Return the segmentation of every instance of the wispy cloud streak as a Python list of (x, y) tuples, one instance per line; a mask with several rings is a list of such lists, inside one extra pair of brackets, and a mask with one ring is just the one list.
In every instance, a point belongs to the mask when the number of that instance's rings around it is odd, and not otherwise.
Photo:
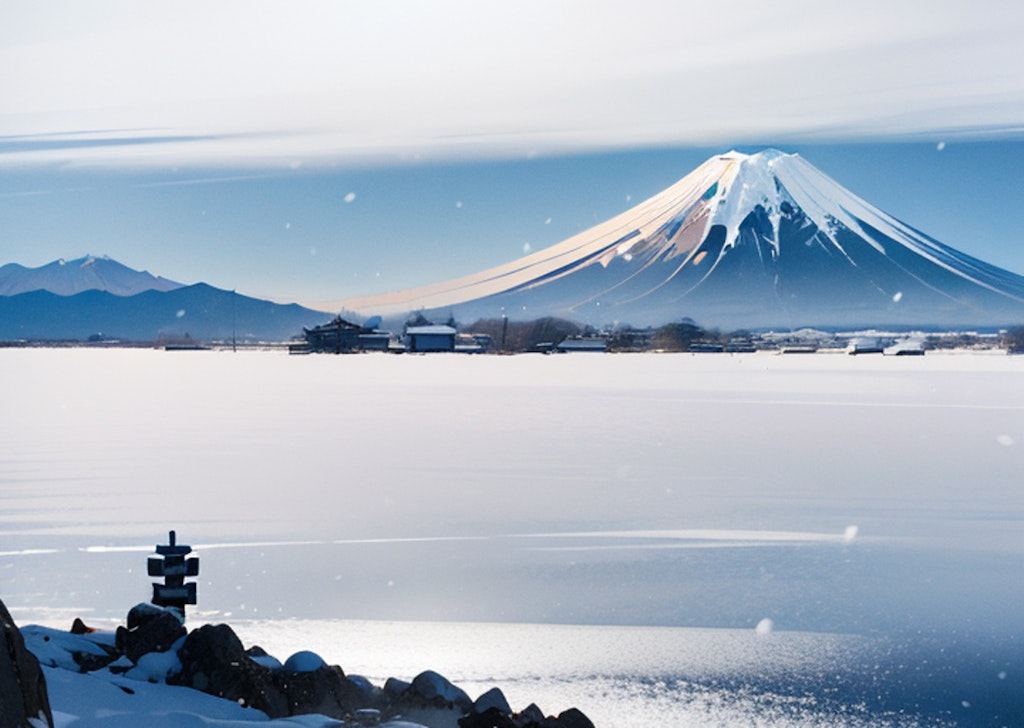
[[(167, 6), (90, 3), (5, 3), (0, 15), (0, 67), (17, 70), (0, 75), (0, 135), (24, 137), (20, 147), (0, 149), (0, 163), (80, 162), (281, 164), (330, 160), (380, 161), (422, 156), (506, 155), (664, 143), (714, 144), (769, 139), (817, 140), (961, 133), (1014, 134), (1024, 126), (1024, 45), (1024, 14), (1006, 2), (900, 4), (871, 0), (846, 7), (795, 0), (771, 4), (740, 0), (725, 15), (716, 8), (656, 0), (625, 4), (524, 2), (509, 6), (443, 0), (428, 5), (390, 0), (367, 5), (327, 2), (258, 5), (231, 0), (213, 5), (188, 1)], [(37, 135), (113, 129), (165, 129), (167, 134), (44, 143)]]

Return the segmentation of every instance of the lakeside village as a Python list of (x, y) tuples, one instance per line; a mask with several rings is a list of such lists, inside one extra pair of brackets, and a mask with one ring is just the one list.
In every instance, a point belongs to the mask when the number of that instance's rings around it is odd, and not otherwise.
[(809, 328), (788, 332), (723, 332), (704, 329), (689, 318), (659, 327), (637, 328), (625, 326), (604, 330), (579, 325), (563, 319), (547, 318), (524, 322), (514, 322), (505, 318), (478, 321), (465, 329), (451, 319), (442, 324), (433, 323), (419, 314), (404, 323), (400, 334), (382, 329), (380, 317), (374, 317), (361, 325), (339, 316), (327, 323), (304, 329), (302, 339), (289, 344), (290, 354), (330, 353), (347, 354), (368, 352), (413, 353), (450, 352), (472, 354), (540, 353), (545, 354), (637, 352), (746, 353), (766, 351), (784, 354), (843, 353), (857, 355), (922, 356), (926, 351), (959, 349), (1024, 353), (1024, 326), (987, 333), (973, 331), (923, 332), (885, 332), (872, 330), (852, 332), (831, 332)]

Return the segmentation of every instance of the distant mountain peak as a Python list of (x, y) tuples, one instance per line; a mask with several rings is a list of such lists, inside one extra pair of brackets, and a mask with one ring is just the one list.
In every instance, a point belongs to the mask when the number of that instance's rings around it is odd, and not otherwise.
[(29, 268), (13, 263), (0, 267), (0, 295), (11, 296), (34, 291), (46, 291), (63, 296), (69, 296), (90, 290), (104, 291), (119, 296), (131, 296), (149, 290), (168, 291), (180, 288), (183, 284), (128, 267), (107, 256), (86, 255), (80, 258), (69, 260), (62, 258), (36, 268)]
[(339, 301), (338, 308), (368, 314), (400, 315), (414, 310), (436, 310), (468, 320), (478, 317), (556, 315), (596, 324), (627, 321), (636, 324), (655, 324), (690, 317), (706, 324), (727, 327), (792, 327), (806, 325), (1001, 325), (1024, 320), (1024, 278), (950, 248), (862, 200), (797, 155), (769, 148), (753, 155), (732, 151), (710, 158), (672, 186), (607, 221), (555, 245), (474, 275), (415, 289)]

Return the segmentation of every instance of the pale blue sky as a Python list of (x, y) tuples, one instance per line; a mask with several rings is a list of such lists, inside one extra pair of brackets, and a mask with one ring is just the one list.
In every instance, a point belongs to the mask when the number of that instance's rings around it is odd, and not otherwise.
[(659, 191), (716, 152), (772, 146), (798, 153), (862, 197), (946, 243), (1018, 273), (1024, 272), (1024, 240), (1011, 221), (1024, 206), (1024, 11), (1012, 1), (824, 3), (794, 0), (773, 4), (736, 0), (726, 13), (715, 4), (645, 1), (628, 3), (328, 2), (35, 3), (9, 0), (0, 10), (0, 261), (35, 265), (91, 252), (185, 282), (201, 281), (281, 300), (324, 300), (408, 287), (476, 271), (561, 240)]

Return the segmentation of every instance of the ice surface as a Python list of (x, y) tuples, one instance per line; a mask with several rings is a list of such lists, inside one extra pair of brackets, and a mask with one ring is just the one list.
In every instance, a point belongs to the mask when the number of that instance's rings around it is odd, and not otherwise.
[[(199, 352), (175, 359), (160, 351), (4, 350), (0, 360), (8, 416), (0, 420), (4, 547), (10, 567), (0, 575), (3, 596), (11, 608), (91, 609), (115, 617), (148, 595), (143, 556), (169, 528), (205, 552), (199, 593), (201, 609), (239, 614), (367, 617), (382, 609), (389, 617), (645, 623), (751, 628), (768, 612), (782, 628), (850, 631), (982, 617), (1005, 622), (1022, 593), (1010, 567), (1022, 556), (1021, 438), (1024, 409), (1020, 357), (933, 355), (913, 358), (645, 355), (593, 357), (289, 357), (276, 353)], [(940, 574), (957, 564), (980, 599), (975, 605), (955, 597)], [(787, 594), (789, 575), (816, 574), (800, 587), (824, 602), (810, 611)], [(531, 585), (514, 603), (498, 598), (495, 587), (516, 589)], [(872, 599), (849, 599), (862, 583)], [(642, 602), (627, 598), (634, 589), (649, 594)], [(692, 598), (710, 583), (714, 597)], [(461, 598), (442, 585), (459, 582)]]
[[(383, 665), (356, 664), (358, 630), (341, 630), (325, 641), (327, 620), (402, 620), (405, 649), (422, 661), (408, 675), (433, 668), (474, 695), (494, 685), (464, 684), (472, 653), (499, 638), (461, 623), (444, 649), (425, 651), (410, 635), (445, 634), (439, 622), (520, 622), (588, 625), (523, 645), (570, 642), (593, 671), (553, 685), (566, 698), (543, 705), (553, 710), (574, 705), (573, 685), (632, 705), (635, 714), (669, 709), (669, 695), (689, 695), (694, 725), (714, 725), (723, 701), (775, 691), (779, 682), (758, 683), (755, 693), (722, 693), (705, 677), (733, 635), (786, 674), (809, 661), (824, 633), (854, 635), (884, 649), (910, 644), (879, 674), (874, 656), (840, 650), (824, 663), (857, 671), (853, 686), (885, 685), (912, 714), (919, 691), (945, 711), (937, 684), (978, 713), (1020, 704), (1022, 672), (990, 644), (1018, 645), (1022, 635), (1024, 474), (1024, 357), (928, 353), (926, 357), (613, 355), (592, 357), (336, 356), (289, 357), (280, 353), (207, 351), (175, 357), (156, 350), (54, 350), (0, 349), (5, 415), (0, 421), (0, 522), (4, 550), (0, 594), (18, 621), (68, 627), (75, 615), (100, 625), (122, 620), (129, 607), (150, 595), (144, 557), (171, 527), (202, 556), (198, 607), (189, 610), (189, 622), (259, 619), (286, 626), (287, 643), (262, 645), (281, 657), (305, 648), (360, 674), (403, 676), (393, 650), (377, 645)], [(691, 660), (642, 648), (641, 624), (654, 630), (687, 627), (710, 628), (707, 645)], [(629, 649), (607, 653), (623, 668), (595, 661), (608, 624)], [(789, 682), (791, 702), (768, 711), (812, 710)], [(541, 666), (517, 696), (547, 684)], [(550, 665), (539, 647), (516, 664)], [(862, 724), (884, 724), (885, 706), (874, 706)], [(765, 671), (737, 656), (743, 679)], [(765, 617), (774, 623), (770, 635), (755, 634)], [(794, 632), (810, 633), (807, 643), (787, 641)], [(823, 670), (807, 684), (828, 686)]]

